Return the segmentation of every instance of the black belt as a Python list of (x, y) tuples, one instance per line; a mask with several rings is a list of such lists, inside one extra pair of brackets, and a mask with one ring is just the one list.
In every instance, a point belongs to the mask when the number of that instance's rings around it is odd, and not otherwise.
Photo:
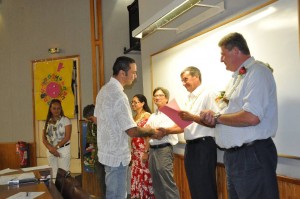
[(260, 143), (261, 142), (267, 141), (272, 138), (268, 138), (268, 139), (259, 140), (255, 140), (251, 142), (247, 143), (242, 144), (244, 145), (233, 147), (228, 149), (224, 148), (218, 148), (221, 150), (228, 152), (232, 152), (239, 151), (239, 150), (247, 148), (255, 145), (256, 144)]
[(186, 140), (186, 143), (189, 144), (193, 144), (197, 143), (202, 142), (208, 139), (213, 139), (213, 137), (209, 136), (204, 136), (206, 137), (202, 137), (191, 140)]
[(171, 145), (170, 143), (163, 143), (165, 144), (154, 145), (150, 145), (150, 148), (154, 149), (158, 149), (163, 148), (168, 146), (172, 146)]
[(67, 143), (60, 147), (60, 148), (70, 145), (70, 141), (69, 143)]

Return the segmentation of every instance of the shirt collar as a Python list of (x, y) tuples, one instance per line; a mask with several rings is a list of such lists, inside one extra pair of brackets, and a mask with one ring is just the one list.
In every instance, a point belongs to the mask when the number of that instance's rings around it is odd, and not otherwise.
[(110, 81), (117, 86), (123, 91), (124, 91), (124, 88), (121, 84), (116, 78), (112, 77), (111, 77)]
[(201, 85), (199, 85), (195, 90), (188, 95), (189, 99), (192, 99), (199, 95), (204, 89), (205, 88)]
[(162, 112), (158, 110), (160, 109), (157, 108), (155, 112), (156, 115), (163, 113)]
[(245, 67), (246, 69), (250, 68), (253, 64), (254, 62), (255, 64), (255, 60), (254, 57), (249, 57), (247, 60), (242, 63), (239, 67), (232, 75), (232, 77), (237, 77), (237, 76), (239, 73), (240, 68)]

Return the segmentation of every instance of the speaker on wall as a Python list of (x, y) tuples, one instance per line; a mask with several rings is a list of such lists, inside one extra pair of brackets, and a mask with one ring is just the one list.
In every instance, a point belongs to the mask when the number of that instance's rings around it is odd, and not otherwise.
[(131, 51), (140, 51), (140, 40), (141, 39), (132, 37), (132, 31), (138, 27), (139, 25), (139, 13), (138, 0), (135, 0), (131, 5), (127, 6), (128, 11), (129, 15), (129, 32), (130, 48), (128, 49), (124, 48), (124, 54), (126, 54), (130, 52)]

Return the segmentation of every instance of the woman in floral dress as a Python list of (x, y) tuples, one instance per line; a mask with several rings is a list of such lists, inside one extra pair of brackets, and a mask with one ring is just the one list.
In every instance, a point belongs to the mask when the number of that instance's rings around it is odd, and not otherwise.
[[(140, 199), (155, 199), (154, 194), (152, 186), (152, 180), (148, 166), (149, 143), (147, 138), (134, 137), (131, 141), (132, 151), (131, 179), (131, 198)], [(131, 104), (132, 104), (132, 108), (135, 113), (134, 119), (138, 126), (143, 127), (146, 123), (151, 114), (151, 111), (147, 103), (147, 100), (145, 96), (141, 94), (138, 94), (133, 97)]]

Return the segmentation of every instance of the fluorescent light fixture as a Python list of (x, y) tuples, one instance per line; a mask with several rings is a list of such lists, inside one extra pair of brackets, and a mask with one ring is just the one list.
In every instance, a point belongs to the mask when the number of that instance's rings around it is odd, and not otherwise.
[(225, 9), (224, 1), (221, 1), (221, 2), (215, 5), (196, 4), (195, 6), (201, 7), (205, 7), (210, 8), (191, 19), (178, 26), (176, 32), (177, 34), (182, 32), (190, 28), (194, 27), (198, 24), (203, 22), (217, 15), (218, 14), (222, 13)]
[(139, 26), (139, 27), (132, 31), (132, 36), (138, 38), (142, 38), (152, 33), (157, 30), (157, 29), (162, 27), (176, 18), (193, 7), (194, 6), (202, 1), (203, 0), (172, 0), (174, 1), (164, 8), (159, 12), (149, 19), (144, 23)]

